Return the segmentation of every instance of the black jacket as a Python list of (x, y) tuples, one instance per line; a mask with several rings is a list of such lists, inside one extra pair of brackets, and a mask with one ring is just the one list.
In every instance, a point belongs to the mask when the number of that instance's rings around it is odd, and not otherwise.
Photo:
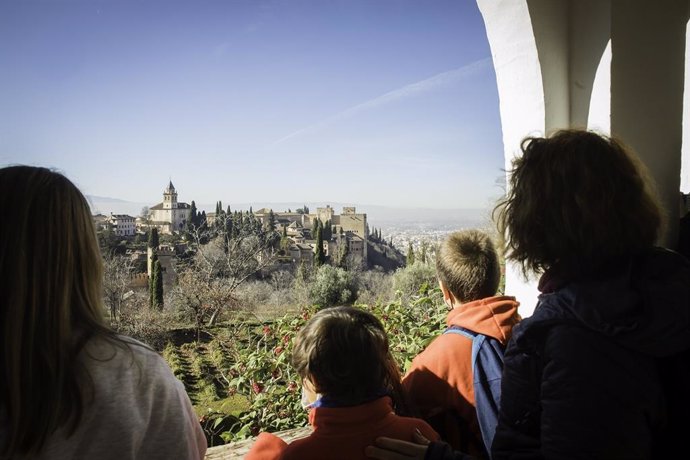
[(690, 347), (690, 263), (672, 251), (658, 249), (618, 264), (614, 270), (575, 282), (547, 279), (553, 291), (541, 294), (534, 314), (516, 326), (505, 353), (500, 415), (492, 450), (492, 459), (564, 459), (585, 458), (608, 459), (652, 459), (654, 432), (663, 429), (665, 421), (665, 401), (660, 387), (655, 358), (669, 355)]

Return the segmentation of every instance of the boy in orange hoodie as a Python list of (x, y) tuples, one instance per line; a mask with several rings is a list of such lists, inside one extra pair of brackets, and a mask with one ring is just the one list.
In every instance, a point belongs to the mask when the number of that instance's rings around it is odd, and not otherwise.
[(423, 420), (396, 415), (395, 410), (403, 407), (400, 371), (389, 350), (387, 335), (380, 321), (372, 314), (354, 307), (334, 307), (321, 310), (308, 321), (296, 338), (292, 359), (293, 365), (303, 380), (304, 395), (309, 409), (309, 422), (314, 429), (311, 435), (288, 444), (271, 433), (261, 433), (244, 460), (294, 459), (305, 460), (366, 460), (365, 447), (373, 444), (377, 437), (384, 436), (413, 441), (416, 431), (431, 440), (440, 440), (438, 434)]
[[(403, 390), (415, 414), (425, 419), (453, 447), (478, 458), (487, 458), (490, 446), (484, 446), (476, 412), (473, 383), (472, 352), (473, 341), (465, 336), (453, 333), (444, 333), (438, 337), (422, 352), (413, 361), (403, 380)], [(511, 335), (512, 328), (520, 319), (517, 312), (518, 304), (514, 297), (496, 295), (500, 278), (500, 267), (497, 253), (489, 237), (478, 230), (467, 230), (453, 233), (440, 245), (436, 261), (437, 275), (444, 299), (450, 310), (446, 320), (449, 328), (458, 327), (496, 339), (504, 348)]]

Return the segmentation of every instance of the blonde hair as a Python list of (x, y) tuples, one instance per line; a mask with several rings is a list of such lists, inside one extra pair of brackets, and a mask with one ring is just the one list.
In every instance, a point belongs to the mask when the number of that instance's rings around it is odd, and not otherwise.
[(464, 302), (468, 302), (495, 295), (500, 281), (500, 267), (498, 255), (489, 236), (478, 230), (463, 230), (451, 234), (440, 245), (436, 262), (437, 274), (438, 278), (457, 300)]
[(76, 356), (88, 339), (96, 335), (113, 338), (114, 334), (104, 325), (102, 298), (102, 260), (88, 203), (76, 186), (61, 174), (45, 168), (25, 166), (12, 166), (0, 169), (0, 208), (4, 214), (0, 224), (0, 327), (2, 333), (2, 349), (0, 353), (0, 405), (6, 416), (6, 443), (1, 447), (0, 454), (12, 457), (39, 452), (50, 434), (60, 427), (66, 427), (69, 434), (73, 431), (82, 416), (86, 376)]

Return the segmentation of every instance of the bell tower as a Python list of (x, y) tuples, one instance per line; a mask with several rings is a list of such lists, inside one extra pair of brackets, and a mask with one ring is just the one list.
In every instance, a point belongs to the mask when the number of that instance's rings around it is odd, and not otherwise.
[(177, 193), (171, 181), (169, 181), (169, 186), (165, 189), (164, 194), (163, 209), (175, 209), (178, 207), (177, 200)]

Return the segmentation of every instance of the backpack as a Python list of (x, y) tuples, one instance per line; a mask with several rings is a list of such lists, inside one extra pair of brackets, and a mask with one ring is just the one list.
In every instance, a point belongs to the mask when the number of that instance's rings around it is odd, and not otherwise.
[(472, 357), (473, 385), (477, 417), (479, 424), (485, 449), (491, 459), (491, 446), (494, 436), (498, 419), (498, 414), (501, 392), (501, 381), (503, 369), (503, 360), (504, 348), (499, 341), (492, 337), (487, 336), (456, 325), (451, 325), (443, 333), (455, 333), (466, 337), (472, 341)]

